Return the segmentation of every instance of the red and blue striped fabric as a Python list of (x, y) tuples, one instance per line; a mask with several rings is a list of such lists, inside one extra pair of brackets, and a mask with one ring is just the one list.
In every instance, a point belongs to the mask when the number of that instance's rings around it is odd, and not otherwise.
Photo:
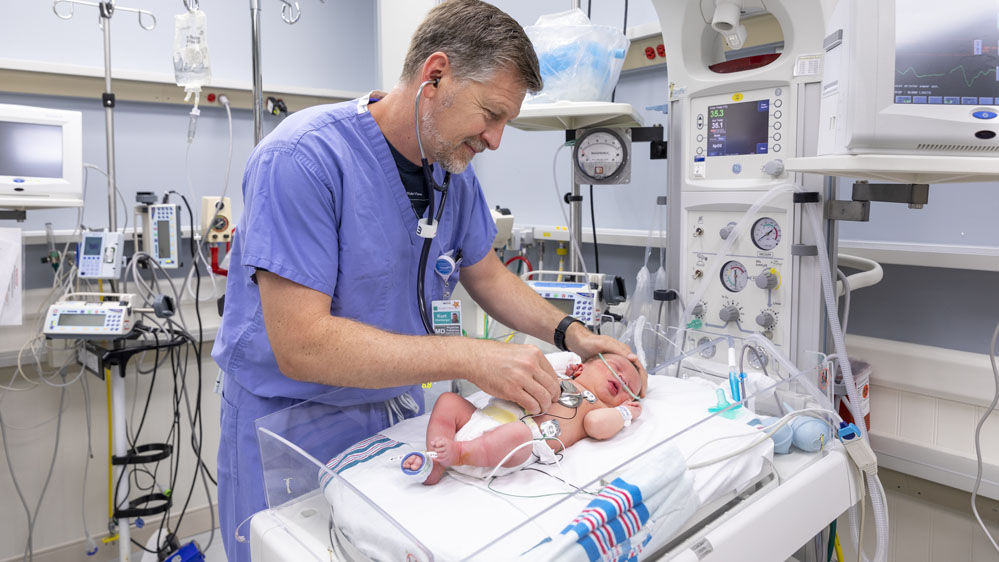
[(630, 538), (636, 535), (648, 521), (650, 516), (649, 510), (643, 502), (641, 489), (618, 477), (603, 489), (587, 506), (560, 534), (566, 535), (573, 532), (578, 538), (577, 543), (585, 550), (590, 561), (611, 559), (621, 561), (637, 559), (637, 553), (635, 548), (622, 549), (614, 547), (628, 542)]
[(371, 437), (357, 443), (329, 461), (320, 476), (320, 487), (324, 489), (332, 477), (332, 473), (340, 473), (357, 465), (368, 461), (390, 450), (398, 448), (405, 444), (394, 441), (380, 434), (376, 434)]

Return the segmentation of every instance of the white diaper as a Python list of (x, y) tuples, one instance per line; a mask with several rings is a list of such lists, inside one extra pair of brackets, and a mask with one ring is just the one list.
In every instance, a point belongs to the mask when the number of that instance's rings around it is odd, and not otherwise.
[[(480, 436), (486, 432), (505, 423), (516, 422), (525, 415), (525, 411), (514, 403), (501, 399), (491, 398), (485, 407), (476, 410), (468, 421), (455, 435), (455, 441), (470, 441)], [(541, 440), (542, 435), (537, 423), (529, 417), (521, 421), (530, 427), (532, 438), (536, 439), (532, 447), (533, 456), (529, 457), (524, 463), (511, 467), (500, 467), (494, 475), (498, 476), (511, 473), (535, 462), (535, 455), (542, 463), (553, 463), (556, 459), (555, 453), (545, 440)], [(460, 465), (449, 467), (457, 472), (478, 478), (484, 478), (490, 474), (494, 467), (481, 467)]]

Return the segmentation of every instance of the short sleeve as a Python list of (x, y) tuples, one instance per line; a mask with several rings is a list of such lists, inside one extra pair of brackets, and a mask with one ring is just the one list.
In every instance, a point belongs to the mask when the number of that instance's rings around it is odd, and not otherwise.
[(465, 231), (464, 239), (461, 244), (463, 255), (463, 266), (470, 266), (476, 264), (490, 252), (498, 231), (478, 180), (473, 174), (469, 196), (470, 206), (469, 212), (468, 227)]
[(273, 147), (254, 154), (249, 163), (244, 178), (244, 212), (240, 223), (243, 266), (254, 269), (263, 269), (332, 297), (337, 283), (338, 259), (338, 234), (335, 210), (335, 190), (331, 179), (304, 155), (290, 147)]

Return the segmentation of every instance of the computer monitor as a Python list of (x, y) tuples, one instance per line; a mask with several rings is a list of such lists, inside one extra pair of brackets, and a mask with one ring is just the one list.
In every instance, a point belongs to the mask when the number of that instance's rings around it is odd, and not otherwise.
[(15, 209), (28, 209), (82, 206), (82, 116), (81, 112), (24, 106), (0, 104), (0, 208)]
[(995, 0), (842, 0), (836, 7), (827, 26), (820, 127), (819, 154), (850, 154), (879, 153), (974, 156), (996, 156), (999, 152), (999, 3)]

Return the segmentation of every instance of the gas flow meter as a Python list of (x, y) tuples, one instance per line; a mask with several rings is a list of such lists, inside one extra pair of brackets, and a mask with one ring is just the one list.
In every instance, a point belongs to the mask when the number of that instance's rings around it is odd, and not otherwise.
[(631, 129), (594, 128), (577, 130), (573, 156), (574, 184), (596, 184), (601, 185), (630, 183), (631, 163)]

